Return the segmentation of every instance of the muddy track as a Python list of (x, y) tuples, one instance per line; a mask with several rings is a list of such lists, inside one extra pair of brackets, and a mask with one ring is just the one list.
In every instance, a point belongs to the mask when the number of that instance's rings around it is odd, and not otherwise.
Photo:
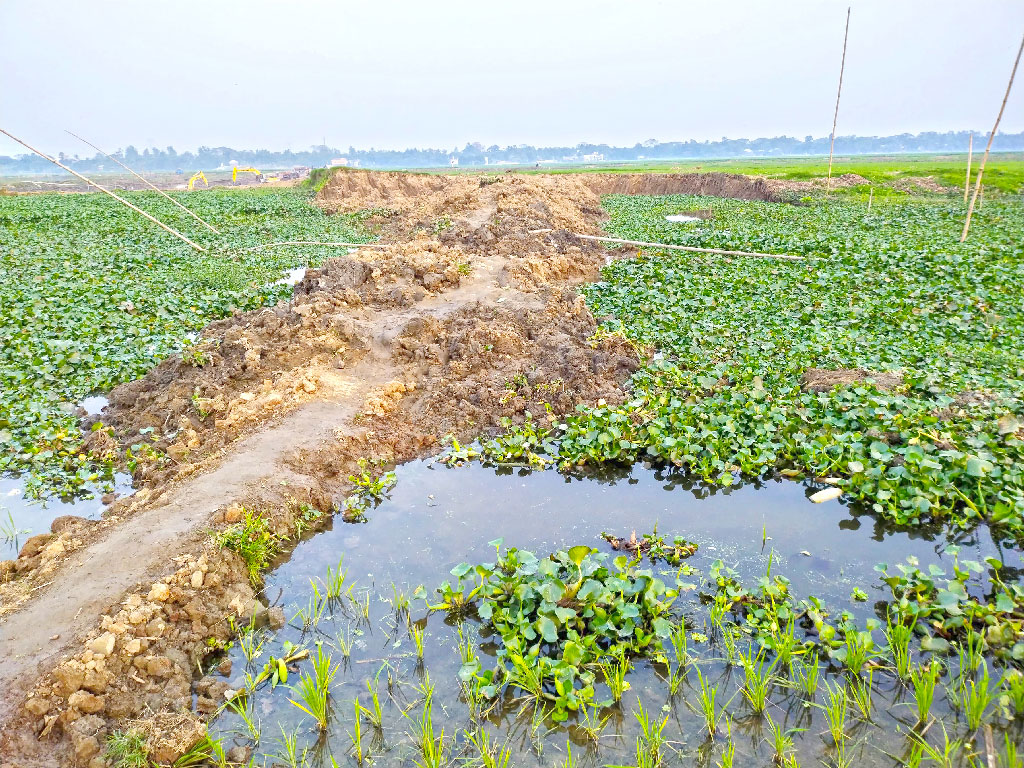
[[(202, 360), (170, 358), (145, 377), (113, 390), (102, 430), (90, 433), (91, 451), (122, 453), (142, 429), (152, 431), (152, 450), (136, 470), (139, 498), (118, 503), (108, 524), (90, 527), (73, 524), (51, 537), (0, 597), (25, 601), (0, 624), (0, 646), (8, 662), (0, 667), (0, 756), (13, 765), (102, 765), (101, 744), (106, 732), (140, 718), (193, 709), (196, 664), (209, 652), (208, 640), (230, 638), (229, 616), (244, 621), (265, 610), (254, 594), (239, 556), (217, 547), (208, 533), (238, 521), (243, 507), (260, 510), (281, 537), (295, 536), (300, 515), (333, 510), (359, 457), (398, 462), (439, 451), (447, 434), (466, 440), (499, 428), (503, 417), (521, 422), (528, 411), (566, 413), (581, 403), (618, 402), (640, 358), (623, 339), (591, 339), (597, 327), (575, 286), (596, 277), (609, 252), (568, 233), (599, 233), (602, 214), (594, 187), (612, 183), (575, 177), (504, 176), (495, 181), (461, 177), (339, 173), (317, 198), (327, 211), (391, 206), (377, 222), (390, 248), (342, 256), (307, 274), (289, 303), (212, 323), (202, 335)], [(221, 703), (199, 697), (199, 711), (180, 720), (200, 734), (203, 719)], [(631, 179), (622, 183), (631, 191), (680, 186), (681, 181)], [(704, 180), (700, 188), (738, 191), (738, 180)], [(744, 194), (767, 195), (750, 183)]]

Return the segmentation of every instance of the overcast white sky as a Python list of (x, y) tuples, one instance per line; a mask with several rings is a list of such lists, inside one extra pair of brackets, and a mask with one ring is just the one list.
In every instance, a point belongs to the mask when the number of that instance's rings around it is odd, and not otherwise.
[[(68, 128), (107, 148), (174, 145), (179, 151), (201, 145), (302, 150), (325, 139), (332, 146), (367, 148), (452, 147), (474, 140), (489, 144), (573, 144), (583, 141), (629, 144), (651, 138), (666, 140), (829, 134), (838, 76), (846, 0), (684, 2), (679, 0), (435, 0), (431, 2), (284, 0), (0, 0), (0, 126), (50, 152), (93, 153), (62, 132)], [(1024, 0), (852, 0), (849, 47), (838, 133), (872, 135), (951, 129), (990, 130), (1024, 29)], [(1024, 131), (1024, 76), (1022, 71), (1000, 127), (1006, 131)], [(0, 154), (20, 154), (22, 148), (0, 136)]]

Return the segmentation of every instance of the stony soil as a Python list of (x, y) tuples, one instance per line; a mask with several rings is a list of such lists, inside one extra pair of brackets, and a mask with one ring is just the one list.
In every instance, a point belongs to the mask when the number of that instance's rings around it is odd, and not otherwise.
[(618, 402), (641, 356), (620, 338), (594, 338), (597, 325), (575, 287), (595, 278), (611, 252), (570, 233), (600, 233), (600, 193), (694, 191), (776, 199), (759, 181), (736, 177), (549, 176), (454, 177), (343, 171), (321, 191), (316, 202), (329, 211), (374, 208), (385, 249), (362, 249), (307, 272), (289, 303), (232, 317), (207, 326), (197, 356), (169, 358), (143, 378), (114, 389), (100, 429), (89, 432), (89, 450), (125, 457), (128, 446), (146, 441), (148, 448), (134, 451), (137, 494), (114, 504), (102, 523), (61, 518), (50, 533), (30, 540), (17, 560), (0, 564), (0, 646), (6, 661), (0, 672), (0, 754), (4, 765), (105, 765), (101, 748), (109, 730), (130, 727), (148, 735), (152, 754), (169, 763), (203, 733), (203, 720), (223, 703), (223, 693), (195, 672), (215, 641), (229, 639), (234, 622), (280, 620), (265, 608), (238, 555), (218, 547), (209, 532), (233, 524), (250, 508), (265, 516), (280, 536), (293, 538), (313, 514), (335, 512), (360, 457), (396, 463), (440, 451), (449, 434), (465, 441), (500, 428), (502, 418), (521, 421), (525, 414), (566, 413), (581, 403)]

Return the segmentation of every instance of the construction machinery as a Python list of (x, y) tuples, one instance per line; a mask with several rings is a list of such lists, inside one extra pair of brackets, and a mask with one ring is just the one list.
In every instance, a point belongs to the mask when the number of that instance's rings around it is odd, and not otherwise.
[(192, 176), (189, 180), (188, 185), (188, 190), (193, 190), (194, 186), (197, 181), (202, 181), (205, 186), (209, 188), (209, 183), (203, 171), (199, 171)]
[(237, 167), (232, 168), (232, 181), (233, 183), (237, 182), (237, 177), (239, 173), (252, 173), (256, 175), (258, 181), (263, 181), (263, 174), (258, 169), (250, 167), (243, 168)]

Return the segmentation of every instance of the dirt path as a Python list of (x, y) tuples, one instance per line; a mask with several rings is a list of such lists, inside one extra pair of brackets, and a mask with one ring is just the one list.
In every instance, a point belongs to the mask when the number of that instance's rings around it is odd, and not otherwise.
[(318, 444), (328, 437), (332, 429), (351, 419), (368, 391), (368, 381), (354, 381), (351, 397), (342, 402), (313, 402), (288, 415), (280, 424), (252, 437), (230, 453), (219, 467), (171, 490), (162, 500), (71, 555), (54, 576), (54, 583), (44, 589), (27, 605), (0, 624), (0, 652), (6, 660), (0, 667), (0, 688), (5, 694), (0, 702), (0, 724), (11, 715), (23, 692), (52, 662), (80, 643), (82, 634), (96, 625), (98, 617), (107, 612), (129, 590), (149, 583), (173, 567), (173, 559), (196, 545), (194, 538), (210, 527), (212, 512), (272, 478), (279, 479), (286, 470), (281, 460), (296, 450)]

